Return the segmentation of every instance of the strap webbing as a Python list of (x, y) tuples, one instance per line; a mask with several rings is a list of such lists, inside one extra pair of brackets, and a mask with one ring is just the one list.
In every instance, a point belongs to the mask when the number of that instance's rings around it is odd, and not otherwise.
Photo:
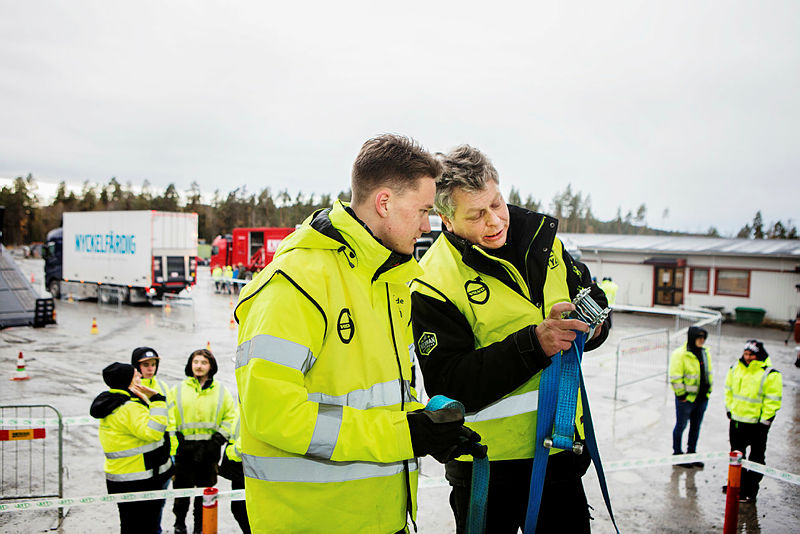
[[(487, 456), (481, 458), (473, 458), (470, 503), (467, 518), (466, 534), (481, 534), (485, 533), (486, 517), (486, 510), (488, 499), (489, 477), (489, 460)], [(434, 411), (445, 408), (457, 408), (465, 415), (465, 407), (459, 402), (442, 395), (437, 395), (430, 399), (425, 409), (430, 411)]]
[(528, 505), (524, 530), (524, 534), (535, 534), (549, 455), (549, 450), (545, 445), (545, 438), (552, 438), (552, 446), (567, 450), (566, 454), (571, 454), (575, 432), (574, 422), (579, 386), (581, 391), (584, 427), (588, 451), (596, 469), (603, 496), (611, 519), (617, 533), (620, 534), (615, 522), (597, 445), (584, 383), (580, 367), (586, 337), (585, 333), (577, 332), (576, 340), (567, 352), (557, 354), (551, 358), (551, 364), (543, 370), (540, 380), (535, 450)]

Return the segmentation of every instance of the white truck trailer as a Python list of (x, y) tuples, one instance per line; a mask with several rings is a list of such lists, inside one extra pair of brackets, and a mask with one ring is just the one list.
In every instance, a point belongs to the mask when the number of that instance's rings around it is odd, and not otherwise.
[(198, 224), (197, 214), (154, 211), (97, 211), (93, 212), (68, 212), (63, 214), (63, 227), (49, 232), (45, 249), (45, 272), (47, 288), (54, 297), (70, 294), (75, 298), (103, 298), (105, 288), (116, 288), (117, 295), (127, 302), (144, 302), (154, 298), (159, 299), (165, 293), (177, 293), (195, 284), (196, 280)]

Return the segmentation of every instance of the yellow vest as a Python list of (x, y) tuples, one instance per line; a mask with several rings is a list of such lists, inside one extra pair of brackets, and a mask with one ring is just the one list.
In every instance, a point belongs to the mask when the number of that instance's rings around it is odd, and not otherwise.
[[(504, 339), (512, 333), (528, 325), (541, 323), (553, 305), (559, 302), (571, 302), (567, 279), (567, 269), (562, 260), (563, 244), (555, 238), (551, 246), (549, 267), (544, 286), (544, 309), (537, 307), (530, 300), (529, 288), (518, 271), (511, 263), (491, 255), (473, 245), (474, 249), (502, 265), (525, 294), (520, 294), (495, 277), (477, 271), (463, 262), (462, 255), (445, 236), (440, 235), (419, 263), (425, 274), (412, 283), (412, 290), (440, 300), (443, 294), (454, 304), (472, 327), (476, 350)], [(487, 445), (489, 458), (495, 460), (525, 459), (534, 457), (539, 383), (542, 373), (537, 373), (523, 385), (497, 401), (466, 417), (467, 425), (481, 435), (483, 444)], [(582, 408), (579, 398), (576, 416), (576, 423), (580, 437), (584, 436), (581, 422)], [(471, 461), (471, 456), (461, 456), (458, 460)], [(558, 453), (560, 449), (552, 449), (551, 454)]]
[(202, 389), (197, 379), (192, 377), (186, 379), (174, 387), (171, 393), (172, 412), (171, 416), (176, 431), (182, 433), (186, 440), (208, 440), (214, 432), (218, 432), (227, 438), (231, 435), (236, 414), (236, 406), (232, 396), (225, 386), (215, 379), (209, 387)]
[(281, 243), (272, 263), (243, 288), (235, 314), (240, 323), (236, 370), (241, 408), (241, 445), (248, 514), (254, 532), (394, 533), (405, 528), (407, 513), (415, 514), (418, 471), (405, 412), (421, 408), (410, 385), (411, 365), (409, 346), (410, 295), (407, 283), (421, 272), (413, 258), (394, 266), (388, 260), (395, 257), (337, 202), (331, 210), (315, 214)]
[[(696, 399), (701, 381), (700, 372), (700, 364), (695, 355), (688, 350), (686, 342), (684, 345), (674, 351), (671, 355), (669, 362), (669, 376), (672, 387), (676, 396), (687, 395), (686, 400), (692, 403)], [(710, 394), (712, 390), (713, 378), (710, 349), (705, 345), (702, 347), (705, 358), (705, 367), (708, 378), (708, 393)]]

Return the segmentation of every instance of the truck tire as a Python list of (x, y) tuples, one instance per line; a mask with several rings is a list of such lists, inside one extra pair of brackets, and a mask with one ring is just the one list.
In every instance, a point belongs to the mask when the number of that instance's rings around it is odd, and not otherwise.
[(54, 299), (60, 298), (60, 284), (59, 280), (54, 278), (49, 281), (47, 286), (48, 290)]

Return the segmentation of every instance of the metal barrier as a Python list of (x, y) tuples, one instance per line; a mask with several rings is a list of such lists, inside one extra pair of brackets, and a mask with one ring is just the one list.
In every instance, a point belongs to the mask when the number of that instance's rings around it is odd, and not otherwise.
[(666, 375), (670, 353), (669, 339), (670, 335), (668, 329), (659, 329), (621, 338), (617, 344), (614, 399), (618, 399), (618, 392), (621, 387), (633, 384), (648, 379)]
[[(63, 423), (61, 412), (51, 405), (12, 405), (0, 407), (0, 466), (0, 500), (63, 497)], [(56, 417), (58, 423), (56, 431), (46, 429), (43, 423), (48, 417)], [(63, 518), (63, 508), (59, 507), (58, 512), (59, 524)]]
[[(615, 305), (613, 310), (671, 316), (675, 317), (675, 330), (660, 329), (622, 338), (618, 343), (616, 355), (616, 370), (614, 396), (615, 401), (619, 398), (619, 389), (625, 386), (656, 377), (661, 376), (668, 378), (669, 357), (672, 350), (681, 346), (686, 340), (689, 326), (705, 327), (710, 330), (713, 326), (717, 339), (717, 353), (721, 348), (722, 313), (710, 309), (685, 307), (675, 308), (651, 308), (623, 305)], [(625, 354), (638, 355), (632, 358), (625, 358)], [(660, 340), (667, 337), (663, 347)], [(634, 346), (622, 350), (626, 344)]]
[(162, 323), (170, 325), (185, 325), (189, 320), (193, 331), (196, 326), (196, 315), (193, 297), (187, 297), (174, 294), (164, 293), (162, 303)]

